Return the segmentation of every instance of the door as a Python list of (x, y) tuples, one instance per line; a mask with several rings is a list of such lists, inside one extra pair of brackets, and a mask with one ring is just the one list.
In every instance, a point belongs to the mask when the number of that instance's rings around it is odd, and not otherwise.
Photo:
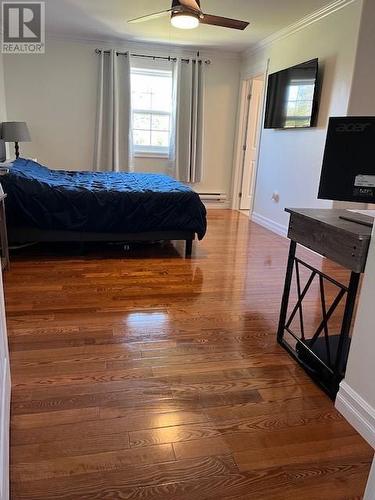
[(251, 92), (248, 111), (248, 116), (245, 137), (242, 178), (240, 205), (240, 210), (252, 210), (254, 193), (256, 168), (260, 131), (260, 121), (262, 109), (263, 87), (263, 77), (258, 77), (253, 79), (251, 87)]

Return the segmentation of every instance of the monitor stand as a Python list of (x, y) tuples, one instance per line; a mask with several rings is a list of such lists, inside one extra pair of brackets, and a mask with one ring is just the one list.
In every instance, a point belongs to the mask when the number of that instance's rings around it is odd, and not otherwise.
[(339, 216), (340, 219), (358, 224), (368, 227), (372, 228), (374, 224), (374, 218), (370, 216), (356, 212), (353, 212), (346, 209), (347, 215), (343, 215)]

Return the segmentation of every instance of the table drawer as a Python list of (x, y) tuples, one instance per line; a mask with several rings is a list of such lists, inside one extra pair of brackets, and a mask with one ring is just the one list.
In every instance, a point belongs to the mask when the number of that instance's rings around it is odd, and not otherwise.
[(288, 234), (289, 238), (353, 271), (359, 273), (363, 272), (365, 267), (369, 245), (369, 238), (363, 239), (359, 236), (355, 234), (330, 225), (318, 220), (309, 219), (307, 223), (306, 217), (291, 212)]

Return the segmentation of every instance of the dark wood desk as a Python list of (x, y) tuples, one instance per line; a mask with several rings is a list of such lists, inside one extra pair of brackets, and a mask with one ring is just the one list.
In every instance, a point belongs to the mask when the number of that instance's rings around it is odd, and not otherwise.
[[(341, 380), (344, 376), (350, 343), (350, 334), (353, 315), (360, 277), (365, 268), (372, 231), (372, 227), (339, 218), (348, 215), (348, 211), (337, 209), (285, 209), (290, 215), (288, 236), (291, 240), (277, 336), (279, 342), (305, 369), (314, 379), (331, 397), (335, 397)], [(352, 271), (348, 285), (338, 282), (295, 256), (298, 243)], [(305, 333), (302, 303), (315, 279), (319, 279), (319, 285), (322, 315), (321, 321), (315, 332), (310, 336)], [(329, 320), (345, 296), (345, 306), (340, 332), (333, 336), (329, 331)], [(327, 308), (324, 286), (327, 281), (337, 287), (337, 296), (331, 305)], [(288, 317), (288, 310), (292, 280), (295, 274), (297, 285), (297, 301)], [(310, 276), (305, 286), (301, 286), (300, 267), (308, 268)], [(291, 329), (291, 325), (298, 312), (300, 331), (296, 332)], [(358, 220), (368, 224), (374, 220), (367, 216), (355, 215)]]

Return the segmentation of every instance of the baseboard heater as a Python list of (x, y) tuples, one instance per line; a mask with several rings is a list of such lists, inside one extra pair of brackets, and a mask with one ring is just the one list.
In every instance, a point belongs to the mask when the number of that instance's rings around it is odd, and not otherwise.
[(200, 199), (204, 202), (208, 202), (225, 203), (227, 200), (227, 194), (223, 193), (199, 193)]

